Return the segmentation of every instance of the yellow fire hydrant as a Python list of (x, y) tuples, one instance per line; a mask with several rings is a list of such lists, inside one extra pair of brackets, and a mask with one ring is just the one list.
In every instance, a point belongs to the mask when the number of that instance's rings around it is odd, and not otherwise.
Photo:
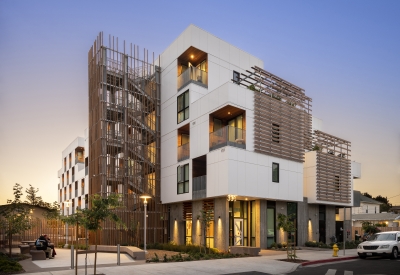
[(339, 249), (337, 245), (335, 243), (333, 246), (333, 257), (338, 257), (338, 253)]

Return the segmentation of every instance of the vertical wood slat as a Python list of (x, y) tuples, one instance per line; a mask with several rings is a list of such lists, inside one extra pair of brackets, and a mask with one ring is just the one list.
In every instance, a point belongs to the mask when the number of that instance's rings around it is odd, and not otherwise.
[[(121, 230), (116, 224), (109, 221), (104, 222), (102, 231), (99, 235), (99, 244), (138, 244), (142, 242), (143, 230), (144, 211), (143, 203), (138, 196), (145, 192), (153, 197), (148, 202), (147, 235), (147, 242), (163, 242), (166, 237), (163, 230), (167, 217), (166, 212), (160, 201), (160, 160), (159, 155), (160, 138), (159, 119), (160, 114), (156, 110), (160, 103), (160, 77), (156, 75), (157, 71), (153, 64), (148, 63), (145, 50), (144, 60), (139, 59), (139, 51), (135, 46), (132, 54), (132, 44), (130, 55), (126, 53), (124, 44), (124, 52), (120, 52), (118, 48), (118, 38), (109, 36), (109, 47), (104, 46), (102, 35), (89, 52), (89, 166), (90, 194), (100, 194), (105, 197), (110, 193), (118, 193), (122, 194), (120, 209), (115, 210), (127, 226), (129, 230)], [(136, 228), (140, 231), (138, 235)]]

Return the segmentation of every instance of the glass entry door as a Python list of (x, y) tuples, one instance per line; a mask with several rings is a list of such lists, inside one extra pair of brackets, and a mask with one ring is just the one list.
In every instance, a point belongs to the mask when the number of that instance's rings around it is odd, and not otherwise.
[(243, 219), (239, 219), (235, 218), (234, 221), (234, 245), (237, 246), (243, 246)]

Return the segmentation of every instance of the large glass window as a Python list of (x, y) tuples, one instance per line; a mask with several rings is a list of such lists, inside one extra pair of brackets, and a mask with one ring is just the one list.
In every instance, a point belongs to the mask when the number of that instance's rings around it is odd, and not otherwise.
[(185, 164), (187, 165), (179, 166), (177, 168), (177, 193), (179, 194), (188, 193), (189, 191), (189, 164)]
[(276, 203), (273, 201), (267, 201), (267, 243), (267, 247), (271, 247), (272, 243), (273, 243), (276, 241), (275, 236), (275, 227), (276, 229), (275, 220), (275, 213)]
[(272, 181), (275, 182), (279, 183), (279, 164), (277, 163), (272, 163)]
[(243, 115), (239, 115), (239, 116), (233, 119), (228, 122), (229, 129), (227, 130), (229, 131), (228, 135), (229, 141), (235, 142), (238, 139), (243, 139)]
[(179, 123), (189, 118), (189, 90), (186, 91), (177, 98), (177, 123)]

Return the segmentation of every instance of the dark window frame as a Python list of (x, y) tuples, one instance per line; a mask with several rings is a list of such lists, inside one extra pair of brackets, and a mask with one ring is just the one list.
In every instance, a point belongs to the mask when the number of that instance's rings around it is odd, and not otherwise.
[[(279, 163), (277, 163), (273, 162), (272, 165), (272, 182), (280, 183), (279, 182)], [(277, 172), (276, 179), (274, 176), (274, 170), (275, 168)]]
[(240, 73), (236, 71), (233, 71), (233, 83), (235, 83), (239, 85), (240, 83)]
[[(177, 124), (178, 124), (188, 119), (189, 117), (189, 107), (190, 103), (189, 98), (189, 90), (187, 90), (181, 94), (177, 97)], [(179, 102), (180, 98), (184, 98), (182, 100), (182, 107), (183, 108), (179, 109)], [(180, 122), (179, 117), (179, 116), (182, 112), (183, 114), (183, 118)], [(187, 99), (188, 104), (187, 106), (185, 105), (186, 99), (186, 97), (188, 97), (188, 101)], [(187, 111), (187, 117), (186, 114), (186, 109)]]
[[(177, 192), (178, 196), (180, 194), (189, 193), (189, 164), (184, 164), (186, 165), (181, 165), (177, 167)], [(182, 192), (179, 191), (179, 189), (182, 184)], [(187, 172), (187, 176), (186, 173), (186, 166), (188, 167)], [(180, 176), (181, 174), (181, 178)], [(182, 171), (179, 171), (180, 170)]]

